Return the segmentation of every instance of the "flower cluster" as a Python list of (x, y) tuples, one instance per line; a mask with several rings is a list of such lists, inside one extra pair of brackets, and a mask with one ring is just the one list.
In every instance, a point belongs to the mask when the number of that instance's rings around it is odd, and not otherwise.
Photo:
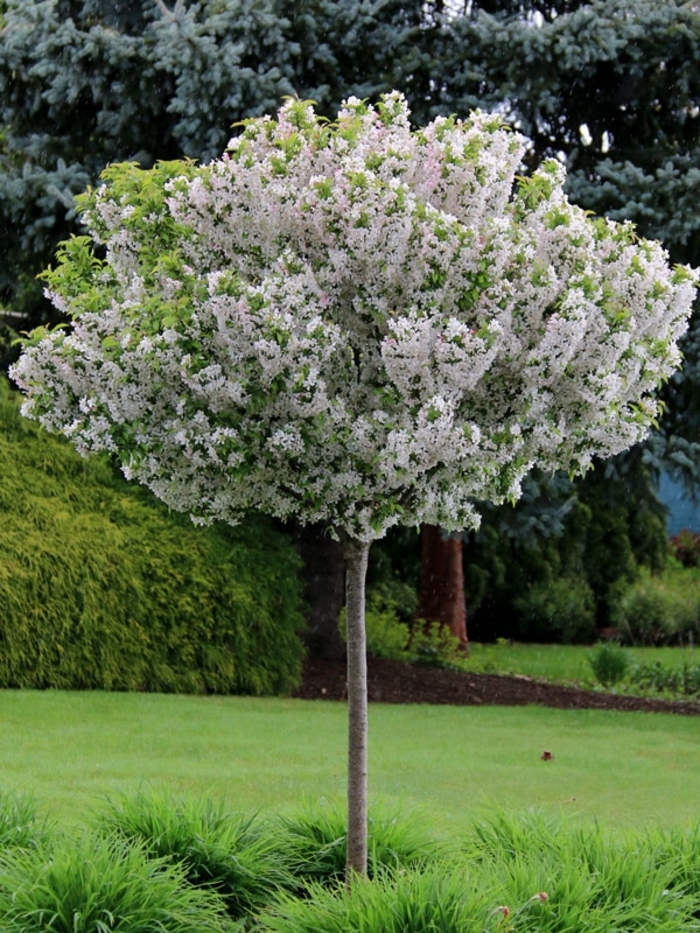
[(11, 373), (26, 393), (25, 413), (66, 434), (83, 450), (109, 450), (121, 460), (126, 475), (146, 484), (173, 507), (200, 519), (233, 521), (247, 507), (321, 523), (362, 541), (381, 536), (392, 523), (432, 522), (454, 529), (477, 523), (472, 501), (517, 498), (521, 479), (533, 465), (582, 471), (596, 454), (609, 456), (640, 440), (658, 413), (654, 391), (680, 362), (677, 341), (686, 328), (698, 277), (688, 268), (671, 269), (660, 245), (637, 239), (631, 227), (591, 218), (565, 199), (563, 167), (552, 161), (526, 180), (517, 177), (526, 141), (492, 116), (476, 112), (464, 121), (440, 118), (421, 130), (411, 131), (404, 97), (393, 92), (374, 107), (350, 98), (331, 125), (303, 101), (288, 101), (276, 118), (248, 120), (223, 157), (208, 164), (164, 163), (147, 172), (130, 165), (110, 167), (100, 188), (85, 195), (82, 204), (93, 238), (105, 248), (105, 259), (98, 259), (87, 237), (65, 243), (56, 269), (46, 273), (48, 294), (75, 319), (70, 330), (37, 335)]

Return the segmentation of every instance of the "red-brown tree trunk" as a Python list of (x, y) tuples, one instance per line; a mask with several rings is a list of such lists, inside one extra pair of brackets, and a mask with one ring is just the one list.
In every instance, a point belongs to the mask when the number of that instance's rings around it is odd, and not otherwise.
[(416, 618), (448, 627), (464, 650), (468, 652), (468, 644), (462, 556), (462, 538), (446, 537), (438, 526), (423, 524), (421, 528), (421, 575)]

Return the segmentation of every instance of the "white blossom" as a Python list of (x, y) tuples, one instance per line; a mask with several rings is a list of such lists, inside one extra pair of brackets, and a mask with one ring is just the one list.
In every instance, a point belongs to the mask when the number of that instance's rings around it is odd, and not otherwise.
[(235, 521), (247, 507), (324, 524), (355, 539), (372, 540), (394, 524), (426, 521), (457, 529), (478, 523), (473, 501), (518, 498), (521, 478), (535, 465), (584, 471), (594, 455), (610, 456), (641, 439), (659, 413), (654, 391), (681, 361), (677, 343), (686, 327), (697, 282), (695, 270), (671, 267), (660, 245), (637, 239), (631, 227), (591, 218), (566, 200), (562, 165), (548, 162), (528, 181), (516, 178), (526, 142), (491, 115), (476, 112), (464, 121), (442, 118), (412, 132), (404, 98), (393, 92), (375, 108), (350, 97), (331, 126), (318, 119), (309, 104), (290, 100), (276, 117), (249, 121), (221, 158), (206, 165), (164, 163), (147, 172), (127, 165), (108, 168), (102, 185), (83, 199), (93, 240), (107, 250), (101, 261), (84, 238), (65, 244), (57, 268), (45, 275), (54, 305), (73, 316), (72, 328), (34, 336), (11, 373), (26, 394), (23, 413), (68, 436), (81, 452), (106, 450), (120, 459), (125, 473), (198, 520)]

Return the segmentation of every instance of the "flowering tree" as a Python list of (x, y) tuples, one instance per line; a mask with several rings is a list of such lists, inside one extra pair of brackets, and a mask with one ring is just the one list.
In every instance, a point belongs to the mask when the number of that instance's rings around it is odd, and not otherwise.
[(74, 320), (70, 329), (35, 332), (12, 374), (27, 395), (23, 412), (69, 437), (81, 451), (107, 451), (121, 462), (124, 472), (197, 521), (234, 521), (248, 508), (329, 526), (344, 542), (347, 565), (348, 694), (349, 698), (348, 876), (366, 869), (366, 714), (364, 582), (369, 544), (396, 523), (430, 523), (457, 530), (479, 522), (471, 501), (517, 499), (523, 475), (534, 465), (585, 471), (593, 454), (612, 455), (641, 438), (658, 413), (653, 391), (680, 361), (676, 341), (685, 329), (697, 278), (687, 267), (671, 270), (660, 246), (637, 239), (631, 227), (591, 218), (565, 199), (561, 164), (548, 162), (528, 180), (516, 176), (527, 143), (492, 116), (476, 113), (464, 122), (442, 118), (411, 132), (404, 98), (393, 92), (374, 108), (352, 98), (331, 125), (303, 101), (289, 101), (276, 117), (247, 121), (222, 158), (203, 166), (187, 162), (161, 163), (149, 171), (118, 164), (105, 171), (103, 186), (85, 195), (80, 206), (99, 252), (85, 236), (63, 243), (57, 268), (45, 274), (50, 298)]

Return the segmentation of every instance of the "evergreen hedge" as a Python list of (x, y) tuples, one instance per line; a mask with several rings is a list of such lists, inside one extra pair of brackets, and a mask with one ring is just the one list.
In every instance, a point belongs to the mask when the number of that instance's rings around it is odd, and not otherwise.
[(187, 517), (171, 514), (144, 490), (128, 485), (103, 460), (83, 460), (61, 439), (47, 435), (19, 416), (18, 403), (4, 379), (0, 379), (0, 509), (4, 519), (0, 568), (0, 687), (131, 690), (164, 692), (274, 694), (288, 692), (300, 678), (302, 651), (299, 635), (302, 625), (298, 560), (289, 539), (257, 515), (239, 527), (196, 528)]

